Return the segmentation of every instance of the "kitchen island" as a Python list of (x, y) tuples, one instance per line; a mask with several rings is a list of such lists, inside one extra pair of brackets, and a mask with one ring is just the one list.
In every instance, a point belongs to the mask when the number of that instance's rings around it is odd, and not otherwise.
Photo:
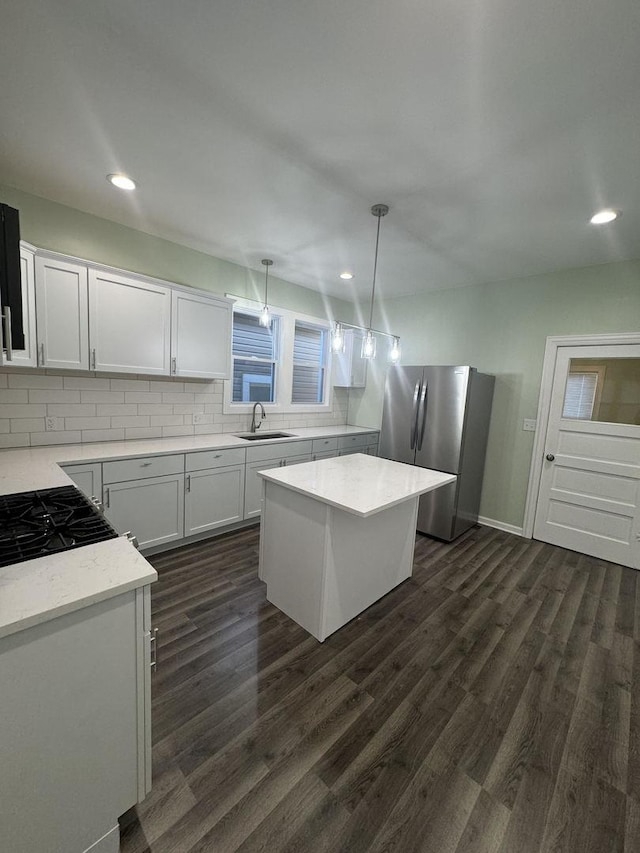
[(267, 586), (267, 599), (321, 642), (399, 584), (411, 576), (419, 496), (454, 481), (456, 476), (361, 454), (355, 454), (297, 465), (293, 467), (259, 472), (263, 482), (263, 497), (259, 575)]

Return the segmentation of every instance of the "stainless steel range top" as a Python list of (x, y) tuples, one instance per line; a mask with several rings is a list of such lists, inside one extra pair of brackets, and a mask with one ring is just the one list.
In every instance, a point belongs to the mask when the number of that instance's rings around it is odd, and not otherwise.
[(0, 567), (114, 538), (118, 535), (94, 504), (72, 485), (57, 488), (0, 496)]

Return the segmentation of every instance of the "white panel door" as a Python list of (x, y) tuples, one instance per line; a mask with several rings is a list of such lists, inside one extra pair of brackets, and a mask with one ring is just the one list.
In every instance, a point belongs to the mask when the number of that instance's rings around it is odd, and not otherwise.
[(640, 568), (640, 345), (635, 345), (558, 347), (544, 452), (545, 456), (534, 522), (534, 538), (634, 568)]
[(174, 375), (215, 379), (230, 379), (231, 360), (232, 300), (202, 297), (174, 290), (172, 294), (171, 333), (171, 370)]
[(271, 469), (282, 466), (284, 460), (280, 458), (275, 460), (249, 463), (246, 465), (245, 480), (244, 505), (244, 518), (259, 517), (261, 513), (262, 495), (262, 480), (258, 475), (258, 471)]
[(36, 256), (36, 271), (35, 280), (38, 354), (40, 366), (62, 369), (89, 369), (87, 266)]
[[(13, 348), (12, 357), (9, 361), (4, 351), (0, 346), (0, 364), (21, 367), (37, 367), (36, 315), (35, 310), (35, 260), (33, 252), (21, 247), (20, 252), (21, 280), (22, 303), (24, 342), (24, 348), (19, 350)], [(0, 338), (3, 330), (0, 324)]]
[(245, 465), (232, 466), (194, 472), (185, 475), (185, 537), (218, 528), (242, 520), (244, 513), (244, 491)]
[(91, 369), (102, 371), (169, 375), (170, 341), (171, 290), (166, 287), (96, 270), (89, 270), (89, 332), (91, 352)]
[(111, 484), (103, 488), (105, 512), (108, 519), (119, 533), (130, 531), (138, 540), (141, 549), (153, 547), (183, 538), (184, 520), (184, 473), (140, 480)]
[(333, 355), (333, 387), (364, 388), (366, 384), (367, 360), (362, 358), (361, 352), (363, 333), (352, 329), (344, 329), (344, 335), (345, 345), (344, 352)]

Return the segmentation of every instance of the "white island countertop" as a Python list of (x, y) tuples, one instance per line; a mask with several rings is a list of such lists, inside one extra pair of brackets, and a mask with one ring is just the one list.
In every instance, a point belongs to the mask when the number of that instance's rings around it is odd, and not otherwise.
[(332, 458), (259, 472), (259, 476), (268, 481), (279, 484), (292, 490), (352, 514), (365, 518), (456, 480), (454, 475), (363, 454), (353, 454), (346, 456)]

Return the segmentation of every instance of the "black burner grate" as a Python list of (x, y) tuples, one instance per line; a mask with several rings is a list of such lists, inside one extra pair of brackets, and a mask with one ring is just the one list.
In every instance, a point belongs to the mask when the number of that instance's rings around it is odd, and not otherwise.
[(118, 535), (94, 505), (73, 485), (58, 488), (0, 496), (0, 567), (114, 538)]

